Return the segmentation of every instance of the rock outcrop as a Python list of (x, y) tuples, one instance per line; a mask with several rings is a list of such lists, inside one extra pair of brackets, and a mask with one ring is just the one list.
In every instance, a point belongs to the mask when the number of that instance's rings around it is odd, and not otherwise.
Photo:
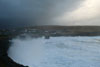
[(8, 58), (7, 51), (10, 45), (9, 39), (11, 38), (7, 37), (3, 37), (5, 36), (1, 37), (0, 38), (0, 67), (27, 67), (29, 66), (25, 66), (18, 64), (15, 62), (9, 57)]

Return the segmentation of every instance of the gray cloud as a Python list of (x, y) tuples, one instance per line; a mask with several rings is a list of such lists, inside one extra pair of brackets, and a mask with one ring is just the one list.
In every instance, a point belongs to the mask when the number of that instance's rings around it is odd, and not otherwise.
[(98, 26), (99, 25), (100, 27), (100, 11), (99, 13), (100, 7), (100, 3), (99, 5), (100, 0), (87, 0), (83, 1), (79, 7), (74, 10), (70, 12), (66, 12), (64, 13), (60, 16), (56, 18), (56, 22), (57, 20), (61, 26), (61, 24), (64, 25), (62, 24), (69, 25), (94, 25)]
[(38, 25), (47, 24), (54, 25), (52, 24), (57, 24), (55, 21), (54, 23), (52, 19), (58, 16), (59, 16), (65, 12), (68, 12), (74, 10), (79, 7), (81, 1), (84, 1), (82, 0), (0, 0), (0, 26), (3, 27), (7, 26), (10, 27), (29, 25)]

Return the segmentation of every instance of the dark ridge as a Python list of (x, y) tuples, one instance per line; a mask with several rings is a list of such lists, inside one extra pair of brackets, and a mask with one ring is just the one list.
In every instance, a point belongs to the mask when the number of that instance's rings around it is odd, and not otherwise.
[[(25, 30), (26, 29), (27, 30), (36, 29), (40, 31), (42, 31), (40, 33), (42, 32), (45, 31), (43, 32), (48, 31), (51, 36), (50, 32), (51, 33), (55, 32), (57, 34), (55, 35), (68, 36), (100, 36), (100, 26), (52, 26), (48, 25), (50, 26), (35, 26), (31, 27), (19, 28), (19, 30)], [(60, 33), (57, 33), (58, 32)]]
[(2, 55), (4, 56), (0, 57), (0, 67), (27, 67), (29, 66), (24, 66), (16, 63), (10, 58), (6, 55)]
[[(50, 26), (39, 26), (25, 27), (14, 29), (9, 30), (5, 29), (1, 29), (0, 32), (0, 38), (4, 36), (2, 35), (10, 36), (11, 37), (25, 33), (30, 33), (34, 35), (36, 34), (43, 35), (47, 34), (51, 36), (59, 36), (57, 35), (62, 36), (100, 36), (100, 26), (52, 26), (48, 25)], [(33, 32), (34, 28), (36, 30), (37, 31)], [(46, 32), (47, 30), (48, 32), (49, 33)]]
[(0, 67), (27, 67), (29, 66), (25, 66), (18, 64), (12, 60), (12, 59), (8, 57), (7, 52), (10, 45), (10, 41), (9, 43), (10, 38), (5, 36), (6, 37), (2, 36), (4, 37), (0, 38)]

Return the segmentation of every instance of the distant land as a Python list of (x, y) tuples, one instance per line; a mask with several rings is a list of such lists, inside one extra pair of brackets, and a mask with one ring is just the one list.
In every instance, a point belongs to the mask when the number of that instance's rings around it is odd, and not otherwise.
[(55, 35), (68, 36), (100, 36), (100, 26), (33, 26), (35, 27), (30, 27), (24, 28), (29, 30), (32, 29), (36, 29), (42, 31), (48, 31), (49, 33), (49, 34), (54, 32), (57, 34)]
[(48, 34), (50, 36), (100, 36), (100, 26), (33, 26), (29, 27), (25, 27), (19, 28), (13, 29), (15, 28), (11, 29), (7, 30), (8, 29), (1, 29), (0, 31), (0, 35), (1, 35), (4, 34), (2, 35), (6, 34), (17, 35), (25, 33), (30, 33), (34, 35), (34, 34), (43, 35), (47, 35)]

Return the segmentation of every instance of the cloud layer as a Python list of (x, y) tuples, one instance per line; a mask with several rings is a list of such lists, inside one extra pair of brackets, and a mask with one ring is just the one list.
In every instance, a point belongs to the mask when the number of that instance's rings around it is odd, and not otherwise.
[(0, 0), (0, 27), (5, 27), (3, 26), (11, 27), (15, 26), (15, 27), (19, 26), (30, 25), (98, 25), (100, 20), (99, 19), (99, 14), (100, 16), (99, 12), (100, 8), (99, 2), (100, 2), (99, 0)]
[(99, 21), (100, 15), (100, 11), (99, 13), (100, 7), (99, 3), (100, 1), (100, 0), (88, 0), (84, 1), (83, 3), (81, 3), (80, 7), (71, 12), (66, 12), (61, 16), (56, 19), (61, 22), (62, 20), (66, 25), (66, 21), (70, 22), (71, 23), (73, 24), (71, 25), (98, 25), (99, 24), (100, 26), (100, 19)]

